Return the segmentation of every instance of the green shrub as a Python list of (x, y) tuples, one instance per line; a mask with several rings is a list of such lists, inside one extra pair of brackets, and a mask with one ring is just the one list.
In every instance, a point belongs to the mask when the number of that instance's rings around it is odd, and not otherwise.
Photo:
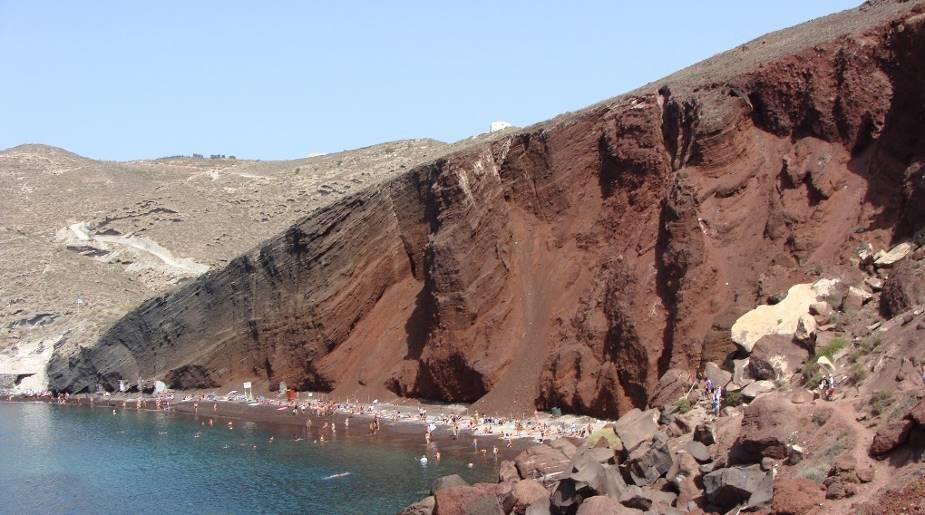
[(849, 342), (844, 339), (838, 338), (833, 340), (827, 345), (817, 350), (816, 355), (818, 357), (825, 357), (830, 360), (833, 360), (834, 355), (849, 345)]
[(677, 401), (675, 404), (679, 412), (683, 414), (689, 412), (692, 407), (689, 399), (685, 396)]

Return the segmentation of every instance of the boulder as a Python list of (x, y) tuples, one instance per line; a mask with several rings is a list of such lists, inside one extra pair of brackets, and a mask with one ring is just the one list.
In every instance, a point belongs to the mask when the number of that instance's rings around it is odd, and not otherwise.
[(747, 353), (751, 353), (753, 348), (761, 338), (770, 335), (794, 335), (799, 319), (802, 315), (807, 314), (810, 304), (829, 297), (831, 293), (837, 289), (840, 281), (828, 279), (821, 279), (814, 284), (798, 284), (791, 287), (784, 298), (779, 302), (773, 305), (762, 305), (746, 313), (736, 320), (731, 329), (732, 338), (739, 347)]
[(397, 515), (432, 515), (435, 507), (435, 496), (429, 496), (400, 510)]
[(894, 317), (918, 305), (925, 304), (925, 260), (915, 259), (908, 259), (897, 265), (885, 282), (883, 288), (880, 301), (882, 310), (889, 316)]
[(644, 511), (648, 511), (654, 508), (660, 513), (664, 511), (658, 508), (670, 507), (677, 497), (677, 495), (670, 492), (659, 491), (652, 489), (644, 489), (637, 486), (629, 486), (622, 494), (619, 498), (619, 502), (626, 507), (633, 508)]
[[(585, 440), (585, 446), (591, 448), (607, 448), (613, 451), (620, 451), (624, 448), (622, 442), (615, 432), (612, 425), (609, 424), (590, 434)], [(570, 458), (575, 454), (574, 445), (572, 449), (564, 449), (563, 452)]]
[(673, 368), (668, 370), (660, 377), (649, 402), (650, 406), (655, 407), (660, 409), (672, 405), (685, 395), (693, 382), (691, 375), (687, 370)]
[[(571, 459), (577, 451), (577, 447), (572, 442), (565, 438), (560, 438), (550, 442), (548, 445), (553, 448), (558, 450), (564, 454), (567, 457)], [(612, 434), (612, 429), (605, 426), (604, 430), (609, 430)]]
[(435, 479), (432, 483), (431, 490), (431, 494), (434, 495), (438, 491), (444, 488), (463, 486), (469, 486), (469, 483), (465, 481), (462, 477), (457, 474), (452, 474)]
[(775, 389), (775, 385), (773, 381), (761, 380), (763, 381), (757, 381), (748, 385), (741, 390), (742, 395), (747, 398), (753, 399), (759, 396), (759, 395), (771, 392)]
[(543, 499), (539, 500), (529, 506), (525, 511), (525, 515), (551, 515), (550, 502), (548, 498)]
[(606, 496), (594, 496), (583, 501), (577, 510), (576, 515), (632, 515), (641, 514), (641, 511), (625, 507), (616, 499)]
[(761, 469), (760, 465), (752, 465), (747, 467), (730, 467), (717, 470), (707, 474), (703, 478), (704, 491), (707, 501), (724, 512), (737, 507), (755, 507), (765, 505), (773, 499), (773, 473)]
[(852, 314), (855, 313), (861, 309), (865, 303), (871, 299), (873, 295), (871, 293), (856, 287), (850, 286), (842, 304), (842, 311), (848, 314)]
[(906, 414), (905, 418), (911, 420), (920, 426), (925, 426), (925, 400), (921, 400)]
[(874, 457), (881, 458), (907, 441), (910, 432), (915, 423), (907, 419), (902, 419), (887, 424), (876, 433), (869, 449), (869, 454)]
[(603, 465), (592, 456), (588, 454), (577, 454), (572, 460), (570, 473), (568, 477), (574, 481), (577, 489), (580, 490), (587, 486), (596, 492), (601, 492), (603, 489), (603, 484), (605, 473)]
[(547, 483), (554, 482), (568, 473), (571, 465), (570, 460), (564, 453), (547, 445), (540, 444), (529, 448), (520, 453), (515, 459), (515, 464), (519, 473), (520, 477), (527, 479), (537, 479)]
[(788, 445), (791, 435), (803, 430), (799, 408), (790, 404), (787, 400), (776, 395), (768, 395), (757, 399), (744, 410), (740, 433), (730, 453), (730, 459), (735, 463), (759, 463), (764, 456), (780, 460), (788, 458)]
[(675, 416), (675, 421), (679, 429), (685, 434), (693, 431), (695, 428), (709, 417), (707, 411), (701, 406), (697, 406), (686, 413)]
[(443, 488), (437, 491), (435, 495), (435, 504), (434, 515), (498, 515), (504, 513), (497, 496), (497, 485), (493, 484), (480, 483), (470, 486), (455, 486)]
[(534, 480), (527, 479), (514, 483), (512, 490), (512, 496), (514, 500), (513, 507), (513, 512), (519, 514), (525, 513), (527, 507), (541, 500), (548, 500), (549, 493), (543, 485)]
[(804, 345), (810, 346), (815, 340), (817, 328), (817, 324), (815, 318), (806, 312), (799, 317), (794, 335), (794, 339)]
[(714, 424), (702, 423), (696, 426), (693, 436), (693, 440), (701, 443), (707, 446), (715, 444), (717, 441)]
[(840, 499), (854, 496), (857, 491), (855, 485), (840, 478), (829, 478), (823, 483), (826, 488), (825, 499)]
[(647, 449), (637, 449), (627, 460), (627, 469), (630, 477), (633, 483), (640, 486), (647, 486), (652, 484), (667, 472), (671, 467), (673, 462), (671, 454), (667, 446), (663, 443), (659, 442), (655, 442)]
[(575, 506), (581, 503), (582, 497), (578, 492), (575, 481), (569, 478), (559, 480), (549, 499), (551, 510), (560, 513), (569, 513), (573, 512)]
[(798, 515), (810, 512), (818, 507), (824, 500), (825, 494), (818, 484), (810, 480), (801, 478), (793, 479), (780, 479), (774, 482), (774, 496), (771, 508), (771, 512), (782, 515)]
[(704, 463), (712, 461), (712, 454), (708, 448), (703, 443), (696, 441), (692, 441), (687, 444), (685, 448), (690, 455), (699, 463)]
[(657, 421), (659, 416), (659, 412), (656, 408), (645, 411), (634, 408), (622, 416), (614, 425), (614, 429), (622, 444), (627, 452), (631, 452), (642, 444), (651, 440), (658, 429)]
[(716, 364), (712, 362), (706, 362), (703, 372), (704, 376), (712, 381), (714, 386), (721, 387), (725, 387), (732, 379), (732, 373), (722, 369)]
[(738, 385), (744, 385), (749, 383), (752, 379), (749, 373), (748, 368), (750, 362), (750, 358), (746, 358), (742, 359), (733, 359), (733, 369), (732, 382)]
[(864, 279), (864, 284), (867, 286), (873, 291), (879, 291), (883, 289), (884, 281), (878, 277), (870, 276)]
[(809, 312), (814, 318), (818, 325), (824, 325), (828, 324), (834, 311), (829, 303), (825, 301), (821, 301), (810, 304), (809, 308)]
[(800, 368), (802, 364), (809, 356), (809, 349), (793, 341), (792, 337), (781, 335), (771, 335), (764, 337), (757, 342), (751, 355), (752, 359), (758, 358), (772, 365), (777, 372), (777, 378), (787, 379)]
[(521, 479), (517, 470), (515, 463), (511, 460), (503, 460), (499, 465), (499, 482), (504, 482), (517, 481)]
[(777, 378), (777, 372), (771, 363), (761, 357), (753, 356), (748, 363), (748, 374), (752, 379), (759, 380), (773, 380)]
[(790, 401), (794, 404), (805, 404), (813, 401), (814, 397), (813, 393), (809, 391), (804, 388), (797, 388), (799, 389), (794, 389), (790, 396)]
[(874, 261), (874, 265), (879, 268), (887, 267), (891, 267), (911, 254), (915, 249), (915, 245), (910, 242), (904, 242), (895, 246)]

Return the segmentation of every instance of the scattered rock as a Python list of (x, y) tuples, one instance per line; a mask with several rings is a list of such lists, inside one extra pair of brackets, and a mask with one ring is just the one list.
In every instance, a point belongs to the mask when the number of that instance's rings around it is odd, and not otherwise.
[(435, 496), (429, 496), (408, 506), (399, 511), (398, 515), (432, 515), (435, 507)]
[(730, 453), (730, 458), (736, 463), (759, 463), (764, 456), (781, 460), (789, 457), (788, 444), (792, 434), (802, 432), (801, 419), (798, 408), (779, 396), (762, 396), (745, 408), (739, 436)]
[[(655, 508), (659, 508), (670, 507), (678, 495), (668, 492), (660, 491), (652, 489), (643, 489), (637, 486), (630, 486), (619, 496), (619, 502), (626, 507), (646, 511)], [(659, 510), (660, 513), (664, 510)]]
[(813, 393), (809, 391), (804, 388), (799, 388), (794, 390), (790, 397), (790, 401), (795, 404), (805, 404), (813, 401), (814, 397)]
[(431, 494), (433, 495), (440, 490), (444, 488), (463, 486), (469, 486), (469, 483), (465, 481), (462, 477), (457, 474), (452, 474), (435, 479), (432, 483), (431, 490)]
[(869, 454), (874, 457), (881, 458), (894, 449), (905, 443), (914, 424), (911, 420), (903, 419), (887, 424), (876, 433), (869, 449)]
[(805, 345), (811, 345), (815, 340), (817, 328), (817, 324), (815, 319), (811, 314), (805, 313), (799, 317), (794, 335), (795, 340)]
[(548, 498), (544, 498), (530, 505), (525, 511), (525, 515), (551, 515), (550, 506), (550, 502)]
[(748, 385), (741, 390), (743, 396), (750, 399), (754, 399), (760, 395), (766, 393), (773, 391), (776, 388), (773, 381), (762, 380), (764, 381), (757, 381)]
[(771, 363), (760, 357), (754, 356), (749, 360), (748, 367), (748, 371), (751, 378), (758, 380), (774, 380), (777, 376), (777, 372)]
[(717, 442), (715, 428), (713, 424), (705, 423), (701, 423), (696, 426), (693, 436), (693, 440), (701, 443), (707, 446), (715, 444)]
[(657, 422), (659, 415), (658, 409), (652, 409), (645, 411), (635, 408), (622, 416), (614, 425), (614, 429), (622, 444), (627, 452), (631, 452), (644, 443), (650, 441), (658, 430), (658, 426)]
[(514, 460), (520, 477), (527, 479), (536, 479), (546, 482), (553, 482), (569, 472), (571, 465), (570, 460), (562, 452), (547, 445), (538, 445), (529, 448), (520, 453)]
[[(565, 438), (560, 438), (550, 442), (549, 446), (562, 452), (566, 457), (570, 459), (575, 455), (577, 448), (572, 442)], [(613, 434), (612, 426), (607, 425), (599, 431), (600, 435), (608, 437), (608, 446), (611, 442), (609, 441), (616, 438), (615, 432)], [(593, 447), (597, 445), (592, 445), (589, 447)]]
[(660, 378), (653, 392), (649, 404), (654, 407), (661, 408), (674, 404), (686, 394), (692, 383), (691, 374), (686, 370), (672, 368), (667, 370)]
[(516, 482), (513, 486), (512, 492), (514, 500), (514, 504), (513, 509), (515, 513), (524, 513), (529, 506), (543, 499), (548, 499), (549, 493), (543, 485), (534, 480), (528, 479)]
[(515, 463), (511, 460), (503, 460), (499, 465), (499, 482), (508, 482), (517, 481), (521, 479), (517, 470)]
[(627, 461), (627, 469), (630, 477), (634, 484), (641, 486), (647, 486), (653, 483), (667, 472), (672, 465), (673, 460), (666, 444), (655, 442), (648, 449), (644, 450), (640, 449), (630, 455)]
[(576, 515), (628, 515), (641, 513), (640, 511), (623, 506), (618, 500), (607, 496), (594, 496), (583, 501), (577, 510)]
[(855, 313), (862, 308), (864, 304), (872, 298), (872, 294), (862, 289), (852, 286), (849, 288), (842, 305), (842, 311), (848, 314), (851, 314)]
[(865, 279), (864, 283), (874, 291), (879, 291), (883, 288), (884, 282), (883, 280), (877, 277), (870, 276)]
[(732, 379), (732, 374), (729, 372), (720, 368), (716, 363), (711, 362), (707, 362), (704, 367), (703, 373), (705, 377), (711, 380), (715, 386), (720, 387), (720, 386), (725, 387)]
[(868, 465), (868, 466), (858, 468), (856, 471), (857, 479), (862, 483), (868, 483), (874, 480), (875, 470), (873, 466)]
[(741, 505), (748, 507), (756, 507), (769, 503), (773, 497), (773, 473), (761, 469), (760, 465), (753, 465), (746, 467), (730, 467), (714, 471), (702, 477), (706, 498), (710, 504), (719, 508), (724, 512)]
[(782, 335), (770, 335), (762, 338), (755, 345), (751, 355), (752, 359), (760, 359), (772, 365), (777, 372), (777, 378), (787, 379), (808, 359), (810, 352), (807, 348), (793, 341), (793, 337)]
[(908, 259), (898, 264), (894, 269), (884, 284), (880, 300), (882, 310), (890, 316), (896, 316), (918, 305), (925, 304), (925, 260), (917, 259)]
[(710, 451), (703, 443), (696, 441), (690, 441), (685, 448), (687, 451), (694, 459), (700, 463), (704, 463), (712, 461), (712, 455)]
[(769, 471), (773, 469), (775, 463), (773, 459), (768, 457), (763, 457), (760, 463), (761, 468), (765, 471)]
[(809, 312), (814, 318), (818, 325), (825, 325), (830, 322), (833, 310), (830, 304), (825, 301), (822, 301), (811, 304), (809, 307)]
[(497, 496), (497, 485), (491, 484), (479, 483), (471, 486), (453, 486), (440, 489), (435, 494), (435, 504), (434, 515), (495, 515), (504, 513)]
[(874, 265), (878, 267), (890, 267), (894, 265), (905, 258), (915, 250), (915, 245), (910, 242), (904, 242), (895, 246), (887, 252), (875, 260)]

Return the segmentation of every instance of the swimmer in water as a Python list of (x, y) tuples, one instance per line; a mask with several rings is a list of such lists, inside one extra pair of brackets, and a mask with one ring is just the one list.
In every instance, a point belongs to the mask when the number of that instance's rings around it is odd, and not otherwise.
[(428, 461), (427, 457), (426, 456), (422, 456), (419, 460), (422, 466), (423, 465), (427, 465)]
[(112, 412), (113, 415), (116, 415), (116, 409), (113, 409)]

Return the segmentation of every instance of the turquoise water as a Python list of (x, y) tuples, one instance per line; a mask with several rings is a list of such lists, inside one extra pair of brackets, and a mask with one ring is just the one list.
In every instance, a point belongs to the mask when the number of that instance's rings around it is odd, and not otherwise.
[[(425, 448), (401, 438), (344, 437), (348, 440), (316, 444), (312, 440), (294, 441), (304, 429), (235, 421), (232, 431), (218, 418), (213, 428), (201, 420), (158, 412), (119, 411), (115, 416), (110, 410), (23, 403), (0, 403), (0, 513), (365, 513), (392, 513), (426, 495), (433, 478), (457, 472), (472, 482), (495, 478), (494, 463), (475, 460), (464, 451), (444, 452), (439, 464), (420, 465), (417, 459)], [(468, 460), (477, 463), (473, 470), (466, 467)], [(348, 471), (350, 475), (328, 478)]]

